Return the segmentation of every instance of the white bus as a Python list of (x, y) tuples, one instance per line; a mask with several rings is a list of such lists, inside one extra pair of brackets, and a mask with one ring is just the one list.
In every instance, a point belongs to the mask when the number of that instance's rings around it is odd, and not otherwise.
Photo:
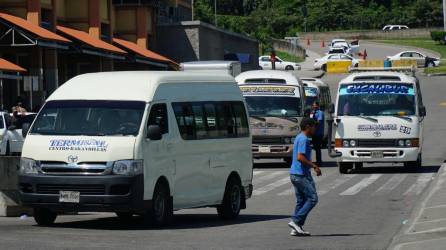
[(236, 218), (252, 193), (252, 167), (251, 140), (245, 103), (242, 95), (233, 78), (229, 75), (179, 72), (112, 72), (81, 75), (70, 80), (54, 92), (47, 100), (30, 129), (25, 140), (20, 167), (19, 185), (21, 200), (25, 206), (33, 207), (35, 220), (40, 225), (52, 225), (58, 214), (70, 211), (102, 211), (115, 212), (120, 218), (128, 218), (135, 214), (147, 215), (155, 225), (163, 225), (167, 223), (174, 210), (209, 206), (216, 207), (220, 216), (226, 219)]
[(299, 123), (304, 114), (304, 97), (302, 93), (302, 85), (298, 78), (288, 72), (272, 70), (259, 70), (245, 72), (236, 77), (239, 86), (242, 91), (247, 103), (250, 118), (253, 141), (252, 150), (254, 158), (279, 158), (283, 159), (289, 164), (291, 164), (294, 140), (296, 136), (300, 131)]
[(366, 72), (352, 74), (340, 82), (338, 92), (334, 116), (335, 147), (331, 154), (333, 156), (338, 156), (339, 169), (341, 173), (345, 173), (354, 167), (361, 168), (364, 163), (376, 163), (380, 162), (403, 163), (408, 167), (420, 166), (422, 158), (423, 126), (423, 121), (426, 114), (426, 109), (423, 103), (419, 82), (416, 78), (403, 73), (391, 72)]

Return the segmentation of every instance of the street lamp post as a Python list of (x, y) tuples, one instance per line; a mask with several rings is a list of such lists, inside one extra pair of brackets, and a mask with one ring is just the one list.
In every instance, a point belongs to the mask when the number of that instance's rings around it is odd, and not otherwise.
[[(217, 0), (214, 0), (214, 20), (215, 26), (218, 26), (217, 21)], [(446, 0), (443, 0), (445, 1), (446, 1)]]
[(444, 31), (446, 31), (446, 0), (443, 0), (443, 19), (444, 27)]

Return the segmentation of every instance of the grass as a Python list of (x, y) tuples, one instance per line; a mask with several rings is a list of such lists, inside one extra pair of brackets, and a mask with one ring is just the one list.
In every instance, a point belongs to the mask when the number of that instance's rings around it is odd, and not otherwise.
[(298, 62), (302, 62), (306, 59), (287, 53), (282, 51), (276, 51), (276, 56), (277, 56), (282, 59), (282, 60), (291, 62), (295, 62), (300, 63)]
[(439, 67), (426, 68), (424, 69), (424, 73), (429, 74), (442, 73), (446, 73), (446, 65), (442, 63)]

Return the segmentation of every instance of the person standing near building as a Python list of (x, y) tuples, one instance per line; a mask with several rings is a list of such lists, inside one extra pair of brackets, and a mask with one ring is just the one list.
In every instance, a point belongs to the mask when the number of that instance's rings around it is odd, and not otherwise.
[(325, 120), (324, 113), (321, 109), (320, 111), (320, 106), (318, 102), (314, 102), (312, 106), (312, 110), (311, 117), (312, 118), (316, 121), (317, 125), (316, 126), (316, 131), (313, 137), (312, 138), (313, 149), (315, 150), (316, 156), (316, 163), (318, 166), (322, 166), (322, 153), (321, 153), (323, 141), (324, 133), (324, 124)]
[(311, 169), (314, 169), (317, 176), (321, 176), (321, 171), (318, 165), (314, 164), (311, 160), (312, 150), (309, 139), (316, 133), (316, 120), (309, 118), (304, 118), (301, 122), (300, 126), (302, 131), (296, 138), (294, 144), (292, 165), (290, 171), (290, 179), (295, 191), (296, 200), (296, 204), (292, 220), (287, 224), (291, 229), (291, 236), (310, 236), (309, 232), (304, 231), (303, 227), (306, 221), (308, 215), (318, 202), (318, 198), (315, 183), (311, 174)]

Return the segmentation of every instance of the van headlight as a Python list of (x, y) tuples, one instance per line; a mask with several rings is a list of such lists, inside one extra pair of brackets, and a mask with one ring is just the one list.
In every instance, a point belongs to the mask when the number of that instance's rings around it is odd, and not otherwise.
[(118, 175), (123, 175), (132, 176), (136, 175), (141, 174), (143, 173), (143, 169), (144, 163), (143, 165), (143, 160), (122, 160), (118, 161), (115, 161), (113, 165), (113, 171), (112, 169), (113, 174)]
[(38, 168), (37, 163), (35, 160), (28, 158), (21, 158), (20, 163), (20, 171), (19, 169), (20, 174), (26, 175), (29, 174), (38, 174)]
[(357, 145), (355, 140), (350, 140), (350, 146), (352, 147), (356, 147), (356, 145)]
[(404, 147), (405, 145), (405, 141), (403, 140), (398, 140), (398, 146), (400, 147)]
[(407, 147), (411, 147), (412, 145), (412, 141), (410, 140), (406, 140), (405, 143), (406, 148)]

